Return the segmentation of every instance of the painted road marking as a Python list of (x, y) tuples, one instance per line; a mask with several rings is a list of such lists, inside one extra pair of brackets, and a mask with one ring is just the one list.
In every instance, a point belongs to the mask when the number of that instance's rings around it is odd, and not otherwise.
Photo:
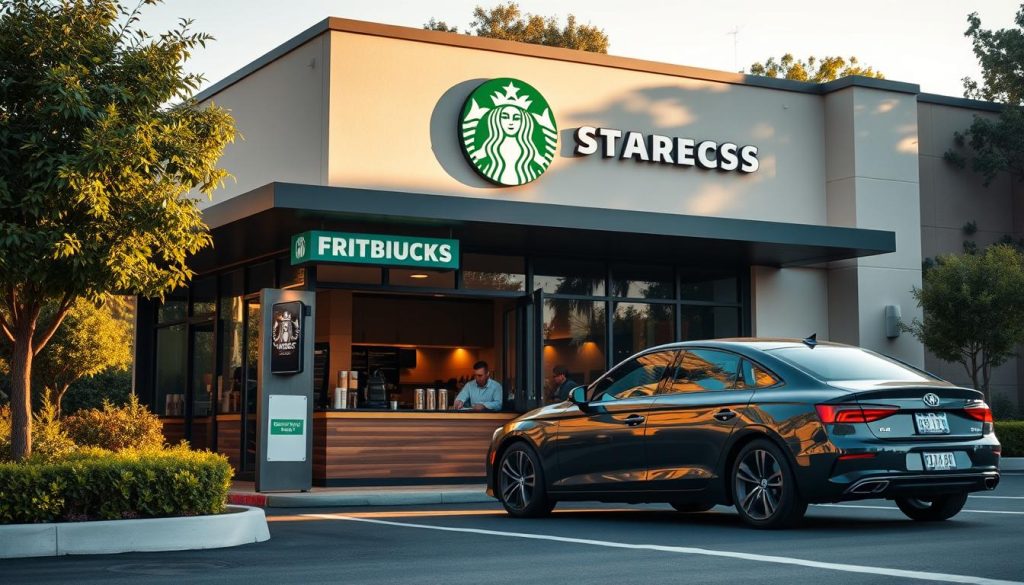
[(551, 541), (634, 550), (646, 550), (747, 560), (855, 573), (955, 583), (964, 583), (984, 585), (1024, 585), (1022, 582), (998, 580), (974, 576), (903, 570), (878, 567), (822, 562), (795, 558), (696, 548), (647, 544), (635, 544), (537, 534), (500, 531), (480, 529), (437, 526), (363, 518), (357, 518), (340, 514), (308, 514), (308, 516), (329, 520), (351, 521), (406, 528), (413, 528), (451, 532)]
[[(898, 507), (880, 506), (857, 505), (847, 504), (818, 504), (815, 506), (824, 507), (855, 508), (900, 511)], [(1016, 511), (979, 510), (962, 509), (961, 513), (976, 513), (995, 514), (1018, 515), (1024, 515), (1024, 512)]]
[(1024, 496), (1000, 496), (978, 495), (969, 495), (969, 498), (999, 499), (1024, 500)]

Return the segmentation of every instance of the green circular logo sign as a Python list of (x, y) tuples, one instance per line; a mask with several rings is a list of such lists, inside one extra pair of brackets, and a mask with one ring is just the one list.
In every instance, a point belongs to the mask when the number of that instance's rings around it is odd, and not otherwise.
[(526, 184), (543, 174), (555, 156), (557, 145), (557, 128), (548, 103), (535, 88), (519, 80), (508, 78), (496, 78), (483, 83), (470, 94), (465, 103), (459, 121), (462, 148), (468, 161), (481, 176), (496, 184), (510, 186)]

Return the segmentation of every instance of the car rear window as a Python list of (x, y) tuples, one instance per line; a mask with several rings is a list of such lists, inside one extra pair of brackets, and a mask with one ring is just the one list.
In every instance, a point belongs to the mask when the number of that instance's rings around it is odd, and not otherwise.
[(807, 372), (824, 381), (876, 380), (921, 382), (935, 379), (924, 372), (877, 354), (859, 348), (818, 346), (814, 348), (802, 347), (790, 347), (773, 350), (773, 355)]

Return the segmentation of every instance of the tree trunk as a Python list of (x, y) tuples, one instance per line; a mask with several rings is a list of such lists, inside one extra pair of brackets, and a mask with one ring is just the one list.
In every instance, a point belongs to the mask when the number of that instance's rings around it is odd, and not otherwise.
[(12, 445), (12, 455), (15, 461), (20, 461), (29, 457), (32, 451), (31, 438), (32, 417), (31, 412), (31, 371), (34, 354), (32, 344), (37, 320), (26, 315), (15, 328), (13, 349), (10, 364), (12, 390), (11, 395), (12, 427), (11, 441)]
[(66, 384), (54, 393), (52, 400), (56, 416), (60, 418), (61, 414), (61, 410), (62, 400), (66, 393), (70, 385)]

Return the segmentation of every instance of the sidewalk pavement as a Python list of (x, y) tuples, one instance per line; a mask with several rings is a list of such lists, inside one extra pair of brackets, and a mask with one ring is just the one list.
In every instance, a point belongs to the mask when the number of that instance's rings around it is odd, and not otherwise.
[(428, 505), (466, 503), (489, 503), (497, 501), (486, 495), (484, 484), (393, 486), (378, 486), (331, 488), (314, 487), (310, 492), (284, 492), (256, 493), (253, 482), (234, 481), (227, 500), (232, 504), (277, 508), (299, 508), (375, 506)]
[[(383, 486), (332, 488), (315, 487), (309, 492), (288, 492), (256, 493), (253, 482), (235, 481), (229, 493), (229, 504), (276, 508), (360, 507), (379, 506), (425, 505), (465, 503), (492, 503), (497, 501), (486, 495), (483, 484), (457, 485)], [(1000, 472), (1024, 472), (1024, 457), (1002, 458), (1000, 465)]]

